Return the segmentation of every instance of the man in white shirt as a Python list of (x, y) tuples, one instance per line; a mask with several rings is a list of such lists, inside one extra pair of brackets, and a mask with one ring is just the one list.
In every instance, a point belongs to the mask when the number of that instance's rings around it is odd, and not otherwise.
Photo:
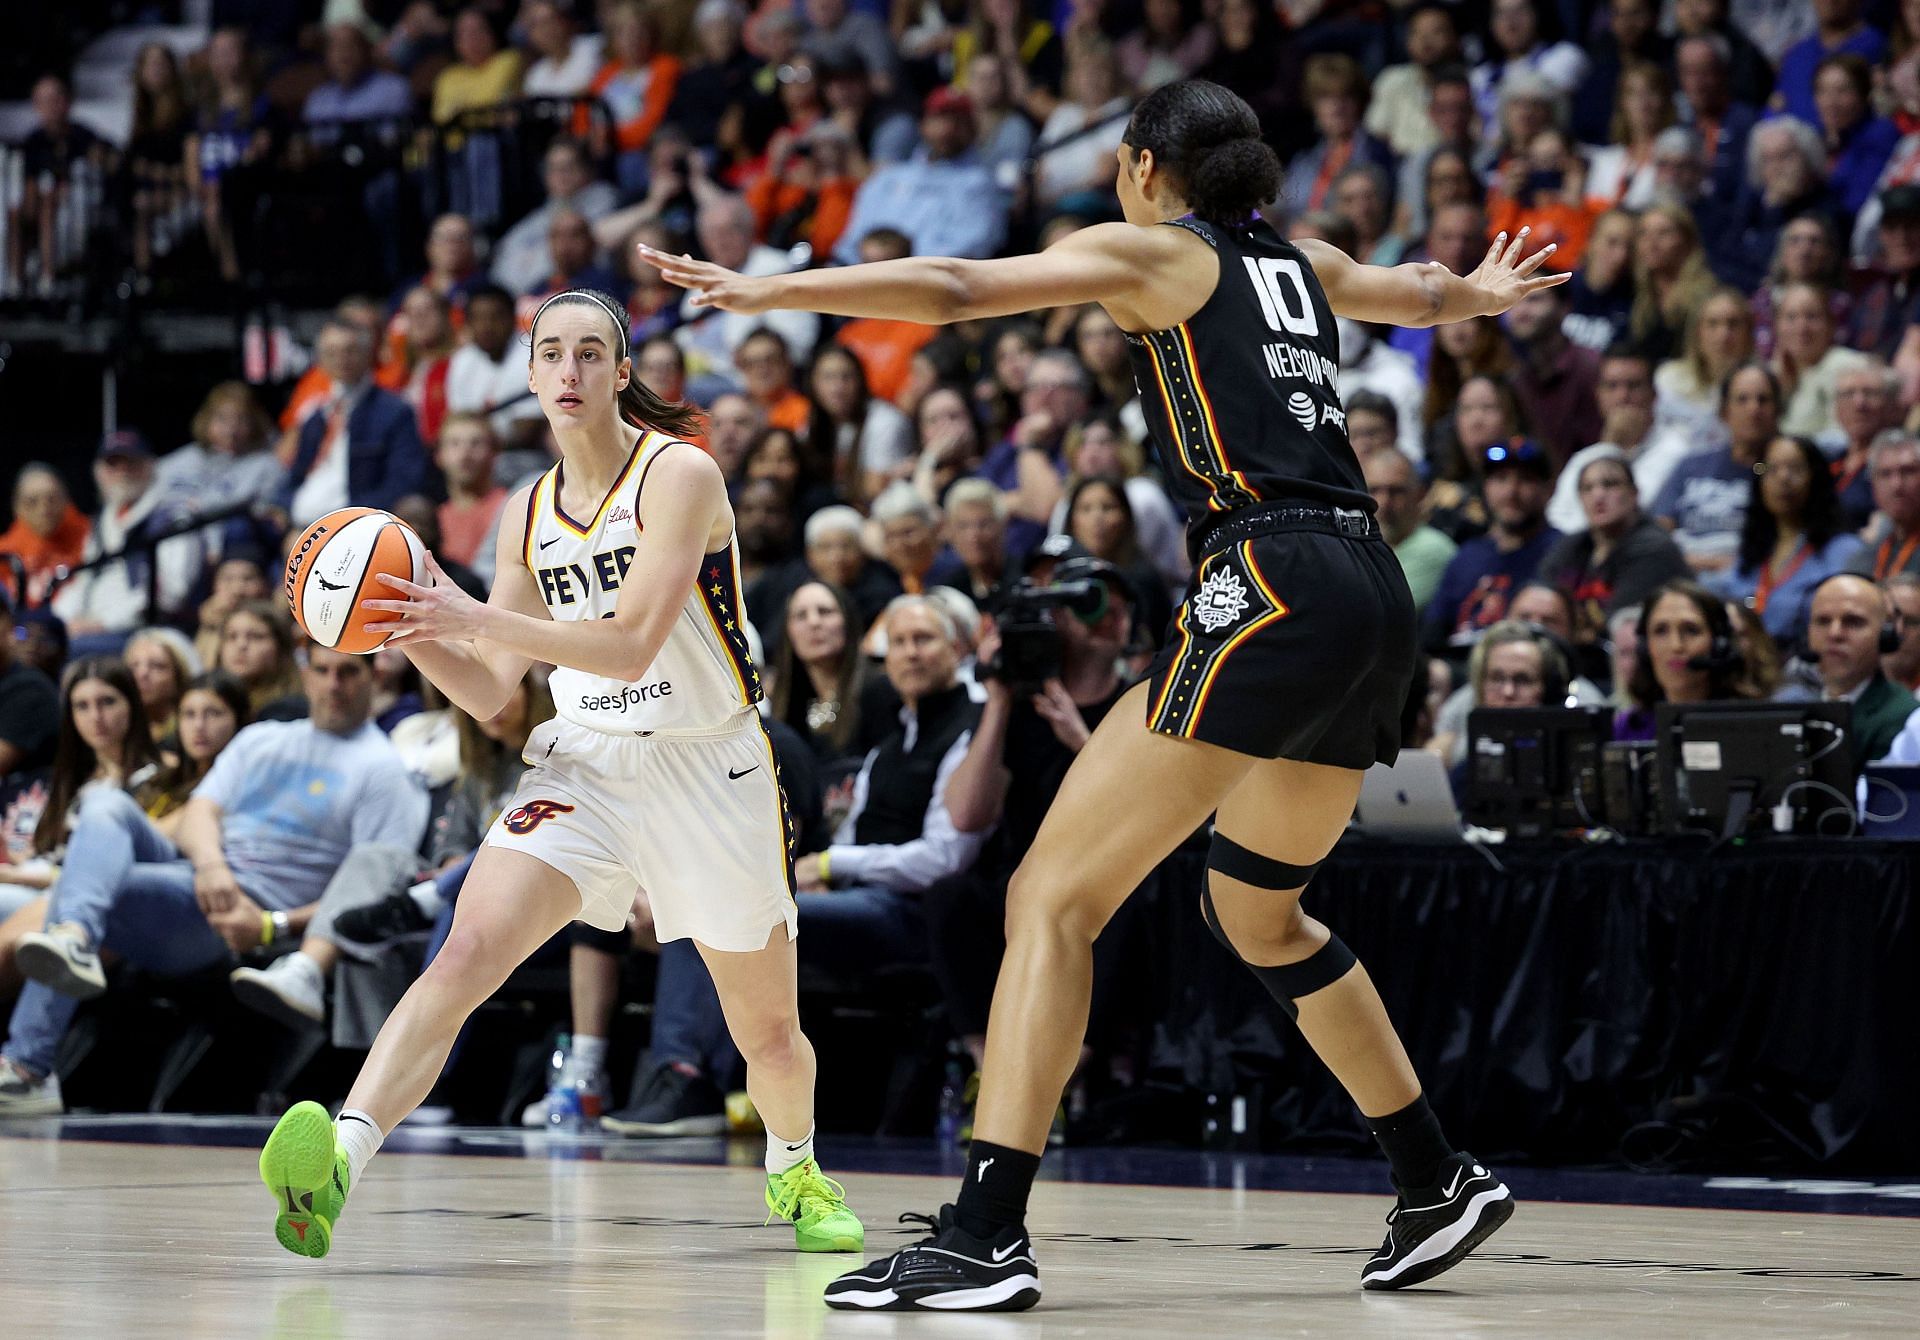
[(446, 390), (448, 412), (484, 413), (504, 444), (518, 446), (537, 433), (545, 421), (537, 400), (528, 389), (529, 358), (515, 337), (515, 303), (511, 295), (499, 286), (487, 284), (475, 287), (469, 294), (467, 309), (467, 342), (454, 352), (449, 363)]
[[(1604, 355), (1595, 388), (1595, 400), (1604, 424), (1601, 444), (1614, 446), (1626, 453), (1640, 498), (1656, 499), (1677, 464), (1695, 450), (1695, 445), (1677, 426), (1656, 426), (1653, 362), (1637, 348), (1617, 344)], [(1547, 515), (1549, 525), (1566, 535), (1587, 530), (1586, 516), (1580, 504), (1576, 471), (1562, 469)]]
[[(127, 559), (81, 573), (58, 588), (52, 606), (75, 639), (92, 634), (122, 634), (167, 612), (183, 609), (204, 566), (206, 537), (197, 532), (167, 540), (154, 550), (132, 552)], [(108, 435), (100, 447), (92, 472), (102, 500), (83, 553), (85, 562), (125, 550), (145, 532), (162, 529), (168, 521), (160, 510), (166, 492), (155, 484), (155, 463), (147, 442), (136, 432), (121, 430)], [(158, 561), (158, 608), (147, 610), (147, 593), (151, 565)], [(76, 656), (90, 648), (78, 646), (71, 651)]]
[[(734, 354), (750, 332), (763, 326), (779, 335), (796, 367), (808, 363), (818, 336), (819, 316), (803, 311), (772, 311), (750, 316), (693, 306), (694, 294), (683, 299), (683, 323), (674, 336), (688, 356), (691, 374), (728, 373), (734, 366)], [(740, 196), (719, 193), (704, 200), (695, 221), (700, 248), (709, 261), (747, 276), (758, 277), (788, 272), (794, 266), (784, 251), (754, 243), (755, 220), (751, 207)]]
[(335, 318), (322, 327), (316, 347), (319, 362), (334, 389), (299, 425), (293, 458), (273, 501), (301, 528), (329, 512), (350, 505), (387, 509), (426, 486), (431, 468), (411, 404), (378, 386), (373, 381), (373, 336), (364, 328)]
[(1395, 411), (1396, 447), (1418, 464), (1426, 459), (1420, 425), (1425, 389), (1414, 357), (1375, 338), (1372, 328), (1341, 316), (1337, 318), (1340, 371), (1340, 390), (1344, 399), (1360, 391), (1372, 391), (1388, 399)]
[(564, 135), (551, 142), (543, 159), (543, 178), (548, 200), (509, 228), (493, 249), (490, 273), (495, 282), (512, 293), (525, 293), (547, 278), (551, 264), (548, 233), (554, 214), (568, 208), (593, 222), (613, 212), (618, 204), (618, 193), (611, 183), (594, 179), (586, 153), (578, 141)]

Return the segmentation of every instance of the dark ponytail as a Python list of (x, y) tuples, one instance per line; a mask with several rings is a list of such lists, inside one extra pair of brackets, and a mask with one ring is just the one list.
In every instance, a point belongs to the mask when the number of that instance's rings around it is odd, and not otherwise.
[[(684, 401), (667, 401), (656, 394), (643, 383), (635, 370), (618, 394), (618, 407), (622, 419), (634, 427), (655, 429), (677, 438), (699, 436), (705, 417), (697, 407)], [(558, 305), (578, 305), (594, 307), (609, 319), (615, 330), (618, 360), (626, 360), (631, 354), (628, 324), (618, 300), (598, 290), (577, 288), (565, 290), (547, 299), (536, 312), (529, 334), (530, 347), (536, 340), (538, 319), (551, 307)]]
[(1124, 141), (1136, 151), (1151, 150), (1158, 166), (1195, 215), (1205, 221), (1231, 226), (1243, 225), (1279, 193), (1282, 177), (1280, 164), (1272, 149), (1263, 141), (1257, 116), (1246, 102), (1228, 89), (1207, 80), (1187, 79), (1165, 85), (1146, 96), (1133, 110)]

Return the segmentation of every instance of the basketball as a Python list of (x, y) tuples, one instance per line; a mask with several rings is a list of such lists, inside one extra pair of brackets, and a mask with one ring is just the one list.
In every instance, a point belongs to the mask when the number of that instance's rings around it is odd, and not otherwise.
[(390, 512), (366, 507), (349, 507), (327, 513), (307, 528), (289, 552), (284, 587), (293, 618), (304, 633), (318, 645), (346, 653), (367, 654), (382, 646), (389, 635), (367, 632), (367, 624), (391, 621), (392, 614), (360, 608), (362, 599), (399, 598), (398, 593), (376, 579), (382, 572), (426, 586), (425, 549), (414, 529)]

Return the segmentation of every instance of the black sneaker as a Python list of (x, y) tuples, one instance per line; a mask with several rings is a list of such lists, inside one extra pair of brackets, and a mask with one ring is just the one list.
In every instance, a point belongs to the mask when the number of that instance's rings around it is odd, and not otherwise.
[(1387, 1215), (1388, 1231), (1382, 1246), (1362, 1269), (1362, 1288), (1373, 1290), (1397, 1289), (1424, 1282), (1455, 1266), (1511, 1217), (1514, 1204), (1511, 1191), (1491, 1171), (1468, 1154), (1459, 1152), (1442, 1164), (1434, 1185), (1413, 1191), (1400, 1187), (1397, 1206)]
[(680, 1136), (708, 1136), (725, 1134), (728, 1126), (724, 1096), (703, 1073), (685, 1071), (672, 1064), (656, 1067), (627, 1107), (602, 1117), (600, 1124), (607, 1131), (628, 1137), (657, 1138)]
[(410, 893), (403, 889), (373, 903), (352, 908), (338, 914), (334, 922), (334, 931), (343, 938), (364, 945), (379, 945), (395, 939), (429, 930), (433, 923)]
[(932, 1236), (833, 1281), (824, 1290), (824, 1300), (830, 1308), (846, 1310), (1021, 1311), (1037, 1304), (1041, 1291), (1032, 1244), (1024, 1227), (1010, 1227), (989, 1239), (978, 1239), (956, 1224), (953, 1205), (943, 1205), (938, 1216), (902, 1214), (899, 1221), (926, 1224)]

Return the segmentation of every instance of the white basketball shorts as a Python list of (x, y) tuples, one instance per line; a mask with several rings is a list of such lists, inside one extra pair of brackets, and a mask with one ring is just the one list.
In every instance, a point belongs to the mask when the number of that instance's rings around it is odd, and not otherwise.
[(797, 933), (789, 847), (790, 828), (770, 741), (755, 712), (748, 710), (719, 727), (702, 731), (615, 735), (555, 718), (535, 728), (522, 755), (530, 769), (485, 838), (486, 844), (528, 854), (572, 879), (581, 897), (580, 921), (611, 932), (624, 928), (637, 889), (646, 891), (661, 942), (689, 937), (713, 949), (743, 953), (764, 948), (774, 925), (785, 925), (789, 940)]

